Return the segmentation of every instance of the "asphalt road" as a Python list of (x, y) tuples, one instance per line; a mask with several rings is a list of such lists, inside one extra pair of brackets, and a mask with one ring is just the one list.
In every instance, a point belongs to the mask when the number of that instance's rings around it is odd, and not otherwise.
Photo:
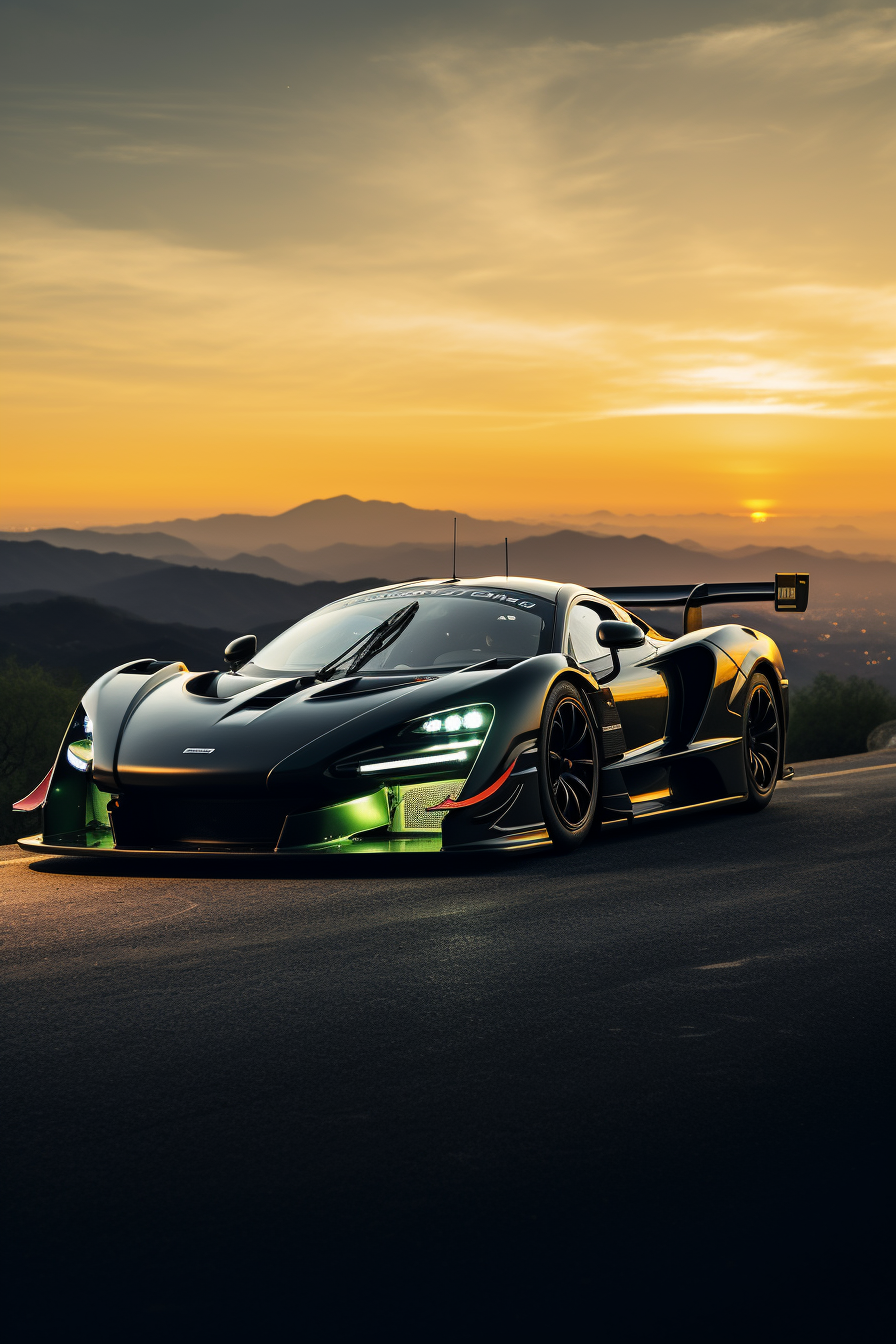
[(571, 857), (332, 859), (310, 863), (189, 859), (160, 868), (139, 860), (25, 860), (13, 847), (0, 851), (5, 937), (3, 988), (4, 1316), (22, 1339), (77, 1325), (97, 1338), (271, 1338), (731, 1340), (873, 1339), (883, 1330), (892, 1247), (894, 770), (895, 752), (800, 767), (763, 814), (720, 812), (613, 829)]

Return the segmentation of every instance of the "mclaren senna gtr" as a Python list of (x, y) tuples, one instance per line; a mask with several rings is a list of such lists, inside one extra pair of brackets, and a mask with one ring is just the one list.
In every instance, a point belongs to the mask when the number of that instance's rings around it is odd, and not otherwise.
[[(783, 772), (789, 689), (780, 652), (771, 638), (742, 624), (703, 625), (703, 611), (713, 604), (773, 601), (777, 610), (806, 610), (809, 576), (794, 573), (767, 583), (596, 589), (526, 578), (440, 579), (396, 584), (358, 593), (311, 613), (259, 650), (252, 634), (236, 639), (225, 649), (226, 670), (189, 671), (182, 663), (142, 659), (109, 670), (85, 692), (48, 775), (16, 809), (42, 811), (42, 831), (18, 841), (23, 850), (42, 854), (313, 854), (498, 851), (548, 847), (570, 851), (603, 826), (681, 811), (735, 805), (754, 810), (767, 806)], [(667, 607), (683, 608), (681, 636), (659, 633), (642, 615)]]

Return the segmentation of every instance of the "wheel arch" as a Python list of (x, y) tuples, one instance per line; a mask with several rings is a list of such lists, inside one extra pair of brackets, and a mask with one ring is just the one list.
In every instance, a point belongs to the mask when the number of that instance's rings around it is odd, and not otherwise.
[(746, 673), (747, 683), (756, 671), (764, 674), (771, 687), (779, 717), (781, 741), (776, 778), (780, 780), (783, 776), (786, 748), (788, 721), (788, 705), (785, 700), (784, 692), (779, 671), (772, 660), (764, 654), (759, 654)]
[(598, 690), (598, 682), (580, 669), (570, 667), (564, 671), (559, 671), (546, 689), (545, 702), (556, 684), (562, 680), (569, 681), (582, 692), (583, 702), (587, 713), (595, 730), (595, 738), (597, 745), (599, 760), (603, 763), (603, 756), (601, 732), (601, 724), (594, 707), (594, 697)]

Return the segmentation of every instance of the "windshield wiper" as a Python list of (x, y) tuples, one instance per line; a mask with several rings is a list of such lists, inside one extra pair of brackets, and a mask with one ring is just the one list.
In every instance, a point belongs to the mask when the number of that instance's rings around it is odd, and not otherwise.
[(328, 681), (345, 665), (342, 675), (350, 675), (376, 654), (382, 652), (397, 640), (412, 620), (419, 607), (419, 602), (414, 601), (393, 614), (316, 673), (315, 679), (319, 681)]

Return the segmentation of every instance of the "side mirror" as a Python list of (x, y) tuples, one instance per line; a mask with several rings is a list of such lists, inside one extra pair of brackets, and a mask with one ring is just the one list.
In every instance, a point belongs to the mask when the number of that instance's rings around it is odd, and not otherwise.
[(621, 648), (636, 648), (644, 644), (646, 636), (643, 630), (638, 626), (624, 621), (612, 620), (604, 620), (597, 625), (597, 641), (601, 646), (613, 650)]
[(248, 662), (254, 657), (257, 647), (257, 639), (255, 635), (246, 635), (229, 642), (224, 651), (224, 657), (232, 672), (237, 671), (239, 667)]

